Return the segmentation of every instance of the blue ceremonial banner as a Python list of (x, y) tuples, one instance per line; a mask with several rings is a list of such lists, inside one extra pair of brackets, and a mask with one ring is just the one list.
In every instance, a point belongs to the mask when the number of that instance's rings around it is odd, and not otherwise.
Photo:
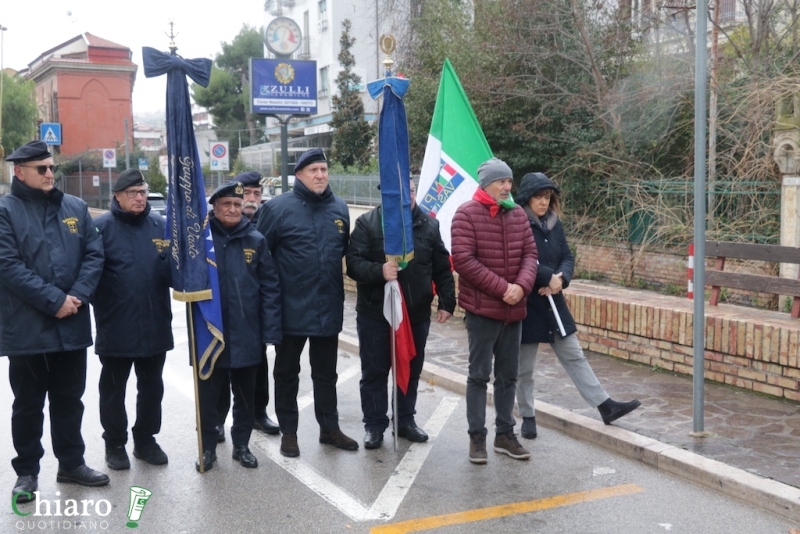
[(251, 88), (250, 100), (252, 113), (260, 115), (277, 114), (311, 115), (317, 113), (317, 76), (316, 61), (251, 58), (250, 63), (250, 72)]
[(208, 223), (206, 199), (201, 168), (193, 128), (187, 76), (202, 86), (208, 86), (212, 62), (207, 59), (188, 60), (143, 46), (143, 61), (146, 78), (167, 74), (166, 122), (169, 165), (169, 192), (167, 204), (167, 238), (170, 242), (173, 296), (176, 300), (191, 303), (199, 377), (204, 380), (211, 375), (215, 361), (224, 348), (221, 307), (219, 299), (219, 285), (213, 243)]
[(414, 258), (414, 248), (411, 211), (409, 146), (406, 113), (403, 97), (408, 90), (409, 80), (404, 78), (389, 77), (368, 83), (368, 89), (373, 99), (383, 96), (383, 105), (380, 113), (378, 133), (379, 149), (379, 167), (382, 204), (385, 254), (388, 261), (395, 261), (402, 265)]

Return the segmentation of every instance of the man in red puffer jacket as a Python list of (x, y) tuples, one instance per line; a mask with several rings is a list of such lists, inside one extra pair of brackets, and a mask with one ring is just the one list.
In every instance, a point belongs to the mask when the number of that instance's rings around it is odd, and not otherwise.
[(518, 441), (513, 431), (515, 420), (513, 415), (521, 334), (521, 323), (526, 315), (526, 299), (533, 287), (537, 271), (537, 250), (525, 212), (511, 200), (510, 193), (513, 183), (511, 170), (505, 162), (493, 158), (478, 166), (479, 186), (473, 198), (459, 207), (453, 219), (451, 230), (454, 266), (459, 275), (459, 303), (466, 313), (469, 349), (469, 373), (466, 392), (468, 429), (470, 437), (470, 462), (478, 464), (487, 463), (485, 417), (487, 389), (494, 355), (494, 398), (496, 411), (494, 451), (527, 461), (531, 454)]

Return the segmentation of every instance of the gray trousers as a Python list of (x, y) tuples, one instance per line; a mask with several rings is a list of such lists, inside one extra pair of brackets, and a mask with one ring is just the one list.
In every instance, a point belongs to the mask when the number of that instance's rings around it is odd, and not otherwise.
[[(594, 373), (581, 348), (576, 334), (571, 334), (565, 338), (555, 337), (554, 342), (550, 344), (559, 361), (586, 402), (595, 408), (610, 397), (599, 382)], [(520, 416), (525, 417), (535, 417), (534, 402), (534, 369), (539, 343), (522, 344), (520, 348), (518, 382), (516, 393)]]
[(485, 418), (487, 395), (487, 386), (492, 370), (492, 362), (494, 356), (494, 401), (496, 413), (496, 433), (500, 434), (512, 431), (515, 424), (513, 413), (519, 358), (519, 352), (521, 337), (521, 321), (507, 324), (502, 321), (491, 319), (466, 312), (466, 326), (468, 334), (469, 356), (469, 370), (466, 393), (468, 430), (469, 434), (487, 434)]

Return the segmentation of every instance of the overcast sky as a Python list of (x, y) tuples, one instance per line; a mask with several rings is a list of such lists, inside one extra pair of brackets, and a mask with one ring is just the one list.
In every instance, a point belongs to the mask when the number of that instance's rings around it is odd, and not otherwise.
[(245, 23), (260, 28), (264, 22), (263, 0), (227, 0), (219, 2), (188, 0), (162, 0), (155, 2), (112, 2), (96, 0), (3, 0), (3, 6), (0, 10), (0, 25), (8, 28), (3, 34), (3, 67), (19, 70), (25, 68), (42, 53), (84, 32), (88, 32), (131, 49), (133, 62), (138, 65), (133, 95), (133, 113), (163, 111), (165, 106), (166, 75), (155, 78), (145, 78), (141, 56), (141, 48), (146, 45), (167, 52), (169, 43), (168, 34), (170, 20), (175, 21), (176, 42), (179, 54), (184, 58), (214, 57), (221, 49), (220, 42), (231, 42)]

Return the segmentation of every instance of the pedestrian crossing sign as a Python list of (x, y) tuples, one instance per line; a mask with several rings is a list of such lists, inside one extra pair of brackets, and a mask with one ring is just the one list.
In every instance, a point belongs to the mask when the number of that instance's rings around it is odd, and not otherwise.
[(40, 123), (40, 139), (48, 145), (62, 145), (62, 132), (60, 123)]

